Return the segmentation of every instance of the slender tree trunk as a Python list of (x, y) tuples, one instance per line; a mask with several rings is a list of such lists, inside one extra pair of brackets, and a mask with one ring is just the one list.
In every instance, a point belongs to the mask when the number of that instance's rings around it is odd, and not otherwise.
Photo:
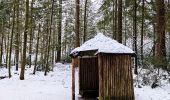
[(61, 60), (61, 34), (62, 30), (61, 32), (62, 24), (62, 0), (59, 0), (59, 16), (58, 29), (58, 46), (57, 57), (57, 61), (55, 62), (60, 62)]
[[(48, 40), (48, 44), (47, 48), (48, 46), (47, 55), (47, 60), (46, 67), (44, 75), (47, 75), (47, 73), (49, 70), (49, 63), (48, 62), (50, 61), (48, 61), (50, 57), (50, 50), (51, 36), (52, 26), (53, 22), (52, 24), (53, 20), (53, 12), (54, 4), (54, 0), (52, 0), (52, 4), (51, 13), (50, 23), (49, 28), (50, 26), (49, 33)], [(59, 3), (62, 4), (62, 3), (63, 2)], [(48, 25), (48, 24), (47, 23), (47, 25)]]
[(156, 45), (156, 29), (155, 20), (153, 23), (153, 32), (154, 36), (153, 39), (154, 43), (153, 48), (153, 55), (155, 58), (155, 53), (156, 49), (155, 51)]
[[(7, 38), (6, 53), (6, 68), (8, 68), (8, 64), (9, 54), (9, 42), (10, 38), (9, 40), (10, 36), (10, 31), (8, 31)], [(11, 24), (10, 16), (9, 18), (9, 29), (11, 27), (10, 22)], [(10, 9), (11, 9), (11, 8), (10, 7)]]
[(112, 25), (113, 23), (112, 30), (113, 28), (112, 38), (115, 39), (116, 38), (115, 35), (115, 1), (112, 1), (112, 5), (113, 9), (112, 14)]
[[(46, 59), (46, 56), (47, 52), (46, 54), (47, 50), (46, 52), (47, 49), (43, 49), (47, 47), (45, 46), (46, 44), (46, 40), (45, 42), (46, 37), (45, 32), (42, 32), (43, 34), (42, 42), (41, 47), (42, 51), (41, 49), (42, 53), (41, 51), (41, 58), (42, 64), (41, 62), (42, 68), (43, 72), (44, 71), (46, 62), (45, 63)], [(45, 27), (45, 24), (44, 25)], [(43, 29), (43, 31), (44, 31), (44, 30)], [(47, 33), (47, 32), (46, 31), (46, 33)]]
[(1, 43), (1, 51), (0, 60), (0, 64), (2, 64), (3, 54), (3, 49), (4, 37), (4, 32), (3, 34), (4, 30), (3, 32), (4, 28), (4, 19), (2, 19), (2, 30)]
[(138, 74), (137, 69), (137, 65), (138, 65), (137, 61), (138, 57), (137, 46), (137, 19), (136, 21), (137, 17), (137, 5), (136, 0), (134, 0), (134, 11), (133, 24), (133, 38), (134, 50), (136, 54), (135, 61), (135, 66), (136, 64), (134, 72), (136, 74)]
[(115, 29), (114, 27), (115, 40), (117, 40), (117, 1), (119, 0), (115, 0), (115, 10), (114, 19), (115, 19), (114, 23), (115, 23), (114, 25)]
[(29, 46), (29, 68), (31, 68), (32, 62), (31, 63), (32, 59), (32, 55), (31, 57), (32, 53), (32, 49), (33, 35), (33, 8), (34, 0), (32, 0), (31, 3), (30, 17), (30, 38), (29, 43), (30, 41)]
[(16, 34), (15, 39), (16, 37), (15, 42), (15, 46), (16, 44), (15, 49), (15, 55), (16, 59), (15, 57), (16, 67), (16, 71), (18, 71), (19, 57), (19, 0), (16, 0), (16, 12), (17, 10), (16, 17)]
[(159, 61), (159, 64), (155, 66), (165, 69), (167, 69), (166, 60), (166, 53), (165, 38), (165, 7), (164, 0), (156, 0), (156, 46), (155, 50), (156, 49), (155, 57), (157, 60), (155, 61)]
[(20, 80), (24, 80), (24, 76), (26, 61), (26, 52), (27, 40), (28, 28), (28, 24), (29, 20), (28, 22), (29, 16), (29, 0), (26, 0), (26, 9), (25, 20), (25, 24), (24, 37), (23, 49), (22, 62), (21, 67)]
[(144, 10), (145, 2), (146, 1), (142, 0), (142, 20), (141, 33), (141, 62), (143, 66), (143, 41), (144, 27)]
[[(53, 16), (54, 16), (54, 3), (55, 3), (55, 0), (52, 0), (52, 7), (51, 7), (51, 16), (50, 16), (50, 40), (49, 43), (51, 43), (52, 46), (54, 42), (53, 42), (54, 37), (53, 37), (53, 34), (52, 34), (52, 26), (53, 26)], [(53, 67), (53, 64), (54, 64), (53, 56), (54, 54), (53, 54), (53, 46), (51, 47), (51, 52), (50, 52), (51, 54), (48, 54), (51, 55), (52, 57), (51, 57), (51, 63)], [(51, 54), (52, 54), (52, 55)]]
[(125, 13), (124, 18), (124, 29), (125, 33), (124, 34), (124, 44), (126, 47), (127, 35), (127, 16), (126, 12), (127, 14), (126, 7), (125, 5), (124, 10)]
[(122, 43), (122, 0), (118, 0), (118, 39), (117, 39), (119, 43)]
[(8, 56), (9, 52), (9, 34), (8, 32), (7, 39), (6, 52), (6, 68), (8, 68), (8, 58), (9, 54)]
[(79, 21), (80, 17), (79, 19), (80, 11), (80, 0), (76, 0), (76, 17), (75, 21), (76, 19), (75, 26), (76, 40), (76, 47), (79, 47), (80, 45), (80, 19)]
[(85, 8), (84, 13), (84, 31), (83, 40), (83, 44), (86, 40), (86, 38), (87, 32), (86, 34), (87, 25), (86, 16), (87, 18), (86, 12), (87, 14), (87, 0), (85, 0), (85, 5), (84, 10)]
[(33, 72), (33, 74), (35, 74), (37, 66), (37, 61), (38, 55), (39, 43), (40, 35), (39, 37), (41, 27), (40, 23), (38, 29), (37, 44), (36, 47), (36, 51), (35, 64)]
[(9, 61), (8, 68), (9, 78), (11, 78), (11, 56), (12, 50), (13, 36), (14, 32), (15, 18), (15, 14), (16, 6), (15, 8), (16, 5), (14, 0), (13, 9), (13, 16), (12, 27), (11, 36), (10, 43), (10, 47), (9, 51), (10, 50), (9, 55), (9, 59), (8, 63)]
[(50, 40), (49, 35), (49, 19), (46, 19), (46, 38), (47, 38), (45, 42), (46, 46), (47, 44), (44, 54), (45, 52), (44, 59), (44, 65), (45, 71), (44, 75), (46, 76), (47, 74), (48, 68), (49, 70), (48, 61), (48, 56), (49, 42), (49, 38)]
[[(55, 55), (55, 48), (53, 45), (52, 49), (52, 61), (51, 59), (52, 71), (53, 71), (54, 64), (55, 60), (54, 62), (55, 57), (54, 59)], [(55, 36), (53, 34), (53, 39), (52, 42), (54, 43), (52, 43), (54, 46), (55, 40)]]

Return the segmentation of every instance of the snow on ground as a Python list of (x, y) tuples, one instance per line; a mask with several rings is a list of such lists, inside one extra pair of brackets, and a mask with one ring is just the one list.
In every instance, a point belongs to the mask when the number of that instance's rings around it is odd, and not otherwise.
[[(17, 72), (13, 70), (12, 71), (12, 78), (10, 79), (7, 78), (0, 80), (0, 100), (70, 100), (71, 98), (71, 67), (68, 63), (68, 65), (56, 64), (55, 69), (54, 67), (54, 72), (51, 72), (46, 76), (45, 77), (43, 72), (37, 72), (36, 75), (32, 75), (32, 69), (28, 69), (28, 67), (25, 74), (25, 80), (19, 80), (19, 71)], [(4, 76), (7, 75), (7, 70), (5, 69), (0, 69), (0, 76)], [(13, 69), (15, 69), (14, 67)], [(76, 79), (78, 79), (77, 77)]]
[(135, 96), (135, 100), (170, 100), (170, 85), (165, 86), (161, 87), (160, 87), (153, 89), (152, 90), (150, 86), (146, 86), (142, 88), (134, 88)]
[[(13, 66), (12, 74), (12, 78), (10, 79), (7, 78), (0, 80), (0, 100), (71, 100), (71, 66), (70, 64), (66, 64), (64, 65), (59, 63), (55, 65), (54, 70), (55, 71), (51, 72), (46, 76), (45, 77), (43, 72), (37, 72), (36, 75), (32, 75), (32, 69), (27, 68), (26, 71), (25, 76), (25, 80), (19, 80), (19, 72), (13, 70), (15, 69)], [(164, 83), (162, 83), (161, 87), (155, 88), (156, 89), (151, 89), (150, 86), (145, 86), (142, 88), (136, 88), (136, 86), (134, 90), (135, 92), (135, 100), (170, 100), (170, 84)], [(76, 98), (78, 95), (78, 69), (76, 69)], [(0, 76), (8, 75), (7, 74), (7, 70), (1, 68), (0, 71)]]

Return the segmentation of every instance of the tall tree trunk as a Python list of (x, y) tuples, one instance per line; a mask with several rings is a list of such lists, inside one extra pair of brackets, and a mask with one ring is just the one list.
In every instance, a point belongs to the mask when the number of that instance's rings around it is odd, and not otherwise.
[(62, 24), (62, 0), (59, 0), (59, 16), (58, 29), (58, 44), (57, 57), (57, 61), (56, 62), (62, 61), (61, 60), (61, 34), (62, 30), (61, 32)]
[(76, 0), (76, 17), (75, 22), (76, 20), (75, 24), (75, 28), (76, 38), (76, 47), (79, 47), (80, 45), (80, 26), (79, 28), (80, 24), (79, 18), (80, 20), (79, 16), (80, 12), (80, 0)]
[(142, 20), (141, 33), (141, 43), (140, 48), (141, 46), (140, 50), (141, 48), (141, 63), (143, 66), (143, 41), (144, 27), (144, 12), (145, 0), (142, 0)]
[(112, 1), (112, 5), (113, 9), (112, 14), (112, 25), (113, 23), (112, 30), (113, 30), (112, 37), (113, 39), (117, 38), (115, 36), (115, 1)]
[(32, 0), (31, 3), (30, 17), (30, 38), (29, 43), (30, 41), (29, 46), (29, 68), (31, 68), (31, 64), (32, 58), (31, 57), (32, 53), (32, 49), (33, 35), (33, 8), (34, 0)]
[[(45, 42), (46, 37), (45, 33), (49, 32), (48, 31), (46, 32), (42, 32), (43, 38), (42, 39), (41, 50), (42, 48), (41, 53), (41, 58), (42, 64), (41, 62), (43, 72), (45, 68), (45, 62), (46, 64), (45, 60), (46, 62), (46, 56), (47, 52), (46, 54), (47, 50), (46, 52), (47, 49), (42, 49), (47, 47), (45, 46), (46, 44), (46, 40)], [(45, 26), (45, 22), (44, 25), (42, 26)], [(44, 27), (44, 29), (45, 29), (45, 28)], [(44, 30), (43, 29), (43, 31), (44, 31)]]
[(4, 30), (3, 32), (4, 28), (4, 19), (2, 19), (2, 32), (1, 36), (2, 34), (1, 39), (1, 49), (0, 60), (0, 64), (2, 64), (3, 55), (3, 51), (4, 47), (3, 49), (4, 37), (4, 32), (3, 34)]
[(122, 43), (122, 0), (118, 0), (118, 38), (117, 39), (119, 43)]
[(44, 74), (46, 77), (48, 69), (49, 68), (47, 64), (48, 64), (48, 55), (49, 43), (48, 42), (50, 38), (49, 37), (49, 19), (47, 17), (46, 22), (46, 35), (45, 39), (46, 37), (45, 45), (47, 45), (45, 49), (44, 55), (45, 53), (44, 58), (44, 64), (45, 72)]
[(40, 35), (39, 37), (41, 26), (39, 23), (38, 31), (37, 40), (36, 51), (35, 64), (33, 72), (33, 74), (35, 74), (37, 66), (37, 61), (38, 55), (39, 43)]
[(136, 54), (135, 61), (135, 68), (134, 73), (137, 74), (138, 74), (137, 69), (137, 64), (138, 66), (137, 61), (138, 57), (137, 46), (137, 4), (136, 0), (134, 0), (134, 10), (133, 14), (134, 12), (133, 23), (133, 38), (134, 50)]
[(27, 45), (27, 39), (28, 29), (28, 25), (29, 19), (28, 21), (29, 17), (29, 0), (26, 0), (26, 9), (25, 20), (25, 24), (24, 37), (23, 50), (22, 60), (21, 69), (20, 76), (20, 80), (24, 80), (24, 76), (26, 61), (26, 51), (27, 47), (26, 49)]
[[(7, 36), (6, 51), (6, 68), (8, 68), (8, 64), (9, 54), (9, 46), (10, 34), (10, 30), (9, 30)], [(11, 27), (10, 22), (11, 24), (10, 15), (9, 13), (9, 20), (8, 18), (9, 22), (9, 28)], [(11, 11), (11, 6), (10, 9)]]
[(16, 17), (16, 30), (15, 43), (15, 55), (16, 59), (15, 57), (16, 65), (16, 71), (18, 71), (19, 57), (19, 0), (16, 0), (16, 12), (17, 10)]
[(166, 53), (165, 38), (165, 7), (164, 0), (156, 0), (156, 46), (155, 51), (156, 49), (155, 54), (156, 61), (160, 62), (158, 63), (159, 64), (155, 66), (165, 69), (167, 69), (166, 60)]
[(115, 0), (115, 8), (114, 21), (114, 30), (115, 38), (113, 39), (117, 40), (117, 11), (118, 13), (117, 9), (117, 5), (118, 7), (117, 2), (119, 0)]
[(127, 14), (126, 5), (123, 6), (125, 6), (124, 9), (125, 14), (124, 17), (124, 32), (125, 30), (124, 35), (124, 44), (126, 47), (127, 43), (126, 40), (127, 42)]
[(15, 5), (16, 7), (15, 1), (16, 0), (14, 0), (13, 9), (13, 17), (12, 21), (13, 19), (12, 24), (12, 29), (11, 33), (10, 46), (9, 59), (8, 63), (9, 61), (8, 68), (9, 78), (11, 78), (11, 56), (12, 50), (13, 36), (14, 32), (15, 18), (15, 12), (16, 8)]
[(156, 27), (155, 22), (154, 20), (152, 27), (153, 25), (153, 36), (154, 34), (153, 39), (154, 43), (153, 48), (153, 55), (155, 58), (155, 53), (156, 49), (155, 51), (156, 45)]
[[(49, 30), (48, 42), (47, 46), (48, 44), (47, 48), (48, 46), (47, 55), (47, 61), (46, 65), (45, 74), (43, 75), (47, 75), (47, 73), (49, 70), (49, 61), (48, 61), (50, 57), (50, 50), (51, 36), (52, 26), (53, 22), (52, 24), (53, 20), (53, 14), (54, 4), (54, 0), (52, 0), (52, 5), (50, 19), (50, 24), (49, 25), (50, 29)], [(62, 2), (61, 3), (62, 5)], [(48, 25), (48, 24), (47, 23), (47, 25)]]
[(87, 0), (85, 0), (84, 15), (84, 29), (83, 42), (83, 44), (86, 40), (87, 32), (86, 34), (87, 25), (86, 16), (87, 18), (86, 12), (87, 14)]
[(10, 32), (9, 34), (8, 32), (7, 37), (6, 50), (6, 68), (8, 68), (8, 62), (9, 50), (9, 36)]
[[(156, 17), (155, 19), (156, 14), (153, 14), (151, 22), (152, 22), (153, 32), (153, 43), (154, 41), (153, 46), (153, 57), (155, 57), (155, 53), (156, 43)], [(152, 8), (152, 12), (156, 12), (156, 6), (154, 0), (151, 0)]]

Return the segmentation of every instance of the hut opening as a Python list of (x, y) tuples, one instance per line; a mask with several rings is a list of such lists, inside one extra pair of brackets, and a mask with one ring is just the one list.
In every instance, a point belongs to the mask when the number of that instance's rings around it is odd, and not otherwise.
[(83, 45), (79, 47), (74, 49), (70, 54), (73, 59), (78, 57), (79, 78), (79, 94), (83, 97), (99, 97), (100, 100), (134, 100), (134, 95), (133, 82), (132, 71), (133, 61), (132, 57), (134, 57), (135, 53), (129, 48), (106, 36), (105, 36), (101, 33), (99, 33), (93, 38), (84, 43)]

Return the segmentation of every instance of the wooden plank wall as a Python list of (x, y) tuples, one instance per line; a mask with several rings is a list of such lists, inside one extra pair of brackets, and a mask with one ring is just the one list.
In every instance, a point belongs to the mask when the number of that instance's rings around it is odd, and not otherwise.
[(132, 64), (132, 60), (130, 55), (112, 55), (100, 54), (98, 55), (99, 65), (99, 99), (102, 100), (134, 100), (134, 91), (133, 86), (132, 69), (131, 71)]
[(86, 92), (86, 96), (89, 95), (89, 96), (93, 96), (97, 95), (98, 96), (99, 83), (98, 82), (99, 77), (98, 76), (98, 58), (96, 57), (79, 57), (79, 65), (78, 63), (79, 67), (79, 92), (82, 96), (84, 92), (85, 94)]

